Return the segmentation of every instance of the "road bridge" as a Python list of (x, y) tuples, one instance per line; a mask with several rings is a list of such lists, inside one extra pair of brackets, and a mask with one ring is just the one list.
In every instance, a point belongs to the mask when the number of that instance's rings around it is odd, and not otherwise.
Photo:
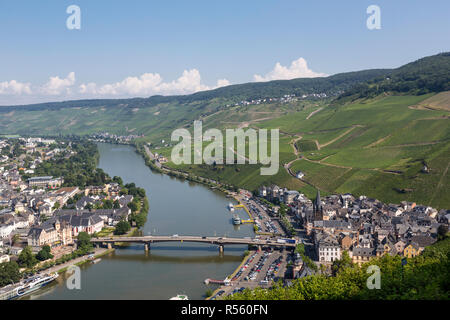
[(211, 244), (219, 246), (219, 251), (222, 253), (225, 245), (243, 245), (256, 246), (260, 251), (262, 247), (283, 248), (290, 248), (292, 249), (296, 247), (296, 243), (278, 242), (277, 240), (269, 239), (241, 238), (217, 237), (195, 236), (174, 235), (172, 236), (161, 236), (151, 235), (149, 236), (121, 237), (110, 237), (92, 238), (91, 242), (97, 245), (106, 245), (111, 249), (115, 242), (126, 243), (143, 243), (146, 251), (150, 250), (150, 246), (152, 243), (171, 242), (176, 242), (180, 243), (187, 242), (191, 242)]

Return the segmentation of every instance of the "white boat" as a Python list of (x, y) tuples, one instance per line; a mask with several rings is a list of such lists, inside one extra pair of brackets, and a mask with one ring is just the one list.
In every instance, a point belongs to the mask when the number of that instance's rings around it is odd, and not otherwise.
[(178, 294), (178, 295), (169, 299), (170, 300), (188, 300), (188, 296), (186, 295)]
[(230, 203), (228, 204), (228, 208), (230, 211), (234, 211), (234, 207), (232, 203)]
[(37, 275), (31, 278), (27, 279), (23, 281), (21, 286), (17, 288), (17, 296), (15, 297), (20, 297), (31, 293), (45, 286), (56, 279), (59, 275), (55, 272), (51, 274)]

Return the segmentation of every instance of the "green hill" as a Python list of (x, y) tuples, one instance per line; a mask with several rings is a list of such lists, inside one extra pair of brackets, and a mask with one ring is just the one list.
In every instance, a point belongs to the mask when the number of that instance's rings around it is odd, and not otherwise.
[(445, 52), (434, 56), (426, 57), (405, 65), (390, 72), (363, 83), (356, 85), (351, 89), (342, 94), (340, 98), (352, 97), (353, 99), (362, 98), (373, 97), (386, 92), (392, 92), (406, 94), (421, 94), (441, 92), (450, 90), (450, 52)]
[[(275, 176), (260, 176), (258, 165), (230, 165), (213, 167), (206, 165), (187, 165), (177, 166), (169, 162), (169, 166), (252, 190), (263, 184), (273, 183), (299, 190), (314, 197), (316, 187), (325, 194), (350, 192), (356, 195), (364, 194), (388, 202), (411, 201), (440, 208), (450, 208), (450, 198), (447, 191), (450, 182), (448, 172), (450, 153), (449, 97), (450, 53), (442, 53), (413, 62), (396, 69), (379, 69), (339, 74), (328, 77), (235, 85), (185, 96), (179, 96), (110, 100), (82, 100), (14, 107), (0, 107), (0, 133), (30, 135), (83, 135), (103, 131), (118, 134), (145, 134), (138, 142), (152, 142), (154, 146), (161, 145), (161, 140), (170, 141), (170, 133), (177, 128), (191, 128), (194, 120), (203, 120), (203, 128), (280, 128), (280, 170)], [(291, 94), (302, 95), (312, 93), (325, 93), (329, 96), (324, 99), (310, 98), (288, 103), (273, 101), (249, 105), (237, 104), (242, 100), (271, 98)], [(306, 175), (300, 180), (291, 175), (285, 167), (289, 167), (292, 173), (302, 170)], [(159, 149), (161, 153), (170, 157), (171, 147)], [(424, 164), (429, 169), (423, 172)]]

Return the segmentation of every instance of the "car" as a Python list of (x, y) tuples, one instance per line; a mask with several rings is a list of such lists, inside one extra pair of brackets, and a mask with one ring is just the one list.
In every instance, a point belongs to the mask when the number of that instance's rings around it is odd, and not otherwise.
[(203, 235), (202, 239), (206, 239), (208, 237), (204, 236)]
[(177, 234), (173, 234), (172, 237), (179, 237), (179, 235)]

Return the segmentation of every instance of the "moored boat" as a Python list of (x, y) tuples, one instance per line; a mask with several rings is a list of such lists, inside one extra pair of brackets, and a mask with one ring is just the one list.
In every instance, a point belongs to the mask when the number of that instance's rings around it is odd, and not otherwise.
[(170, 300), (188, 300), (188, 296), (187, 295), (179, 294), (178, 295), (169, 299)]
[(45, 286), (55, 280), (59, 276), (58, 273), (54, 272), (55, 273), (41, 275), (37, 275), (28, 279), (25, 279), (22, 283), (22, 285), (17, 288), (16, 295), (14, 298), (20, 297), (31, 293)]

